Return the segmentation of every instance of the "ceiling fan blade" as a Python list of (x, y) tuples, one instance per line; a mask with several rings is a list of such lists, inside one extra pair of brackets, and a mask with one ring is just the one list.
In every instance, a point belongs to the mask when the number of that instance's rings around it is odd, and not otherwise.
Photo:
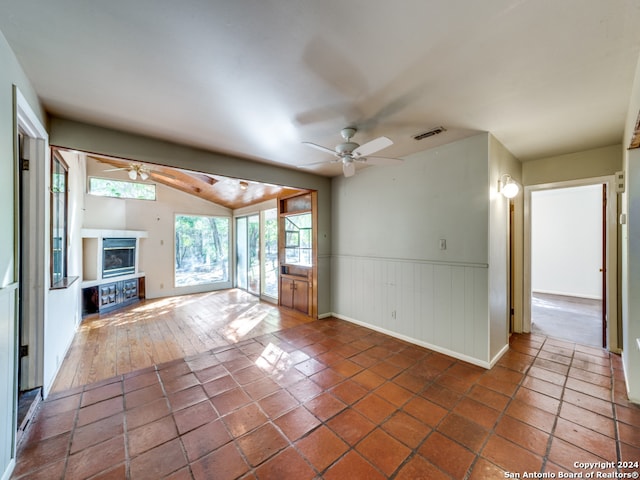
[(302, 142), (303, 144), (332, 155), (336, 156), (337, 155), (335, 151), (326, 147), (309, 142)]
[(306, 164), (298, 165), (297, 168), (307, 168), (316, 166), (320, 165), (324, 165), (329, 164), (336, 163), (341, 160), (338, 158), (330, 160), (317, 162), (315, 162)]
[(103, 170), (105, 172), (110, 172), (117, 171), (128, 170), (132, 167), (118, 167), (120, 168), (116, 168)]
[(389, 165), (395, 165), (403, 163), (403, 159), (374, 156), (369, 156), (365, 158), (361, 158), (357, 159), (357, 161), (365, 164), (382, 166)]
[(357, 148), (353, 151), (353, 155), (357, 157), (364, 157), (374, 153), (383, 149), (393, 144), (393, 141), (386, 137), (381, 136), (362, 145)]

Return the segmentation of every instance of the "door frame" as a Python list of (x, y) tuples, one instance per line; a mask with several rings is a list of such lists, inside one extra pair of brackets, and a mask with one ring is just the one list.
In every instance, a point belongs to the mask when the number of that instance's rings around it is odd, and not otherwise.
[[(258, 297), (262, 300), (272, 303), (278, 303), (278, 291), (276, 286), (276, 297), (267, 295), (265, 291), (266, 275), (266, 248), (265, 235), (266, 227), (265, 212), (275, 210), (277, 215), (277, 204), (264, 209), (262, 205), (258, 210), (250, 210), (244, 213), (234, 215), (234, 240), (233, 244), (234, 254), (234, 287), (242, 289), (249, 293)], [(252, 292), (249, 287), (248, 274), (249, 265), (248, 252), (248, 232), (249, 218), (254, 216), (258, 218), (259, 237), (258, 241), (259, 259), (259, 279), (258, 292)], [(239, 285), (238, 264), (238, 243), (240, 239), (240, 235), (238, 232), (238, 220), (244, 219), (246, 223), (246, 236), (245, 241), (247, 253), (247, 263), (246, 288)], [(276, 270), (276, 284), (278, 284), (278, 274)]]
[[(29, 355), (22, 360), (22, 378), (17, 379), (19, 389), (27, 390), (44, 385), (44, 332), (46, 305), (47, 272), (46, 263), (48, 224), (46, 178), (49, 155), (48, 133), (18, 88), (14, 86), (15, 122), (15, 187), (16, 195), (15, 258), (16, 278), (18, 278), (20, 264), (24, 265), (22, 282), (19, 286), (19, 292), (29, 289), (25, 299), (20, 295), (18, 301), (23, 303), (20, 309), (23, 313), (23, 337), (18, 339), (18, 348), (21, 343), (29, 345)], [(20, 175), (22, 175), (18, 138), (20, 132), (24, 137), (22, 157), (29, 160), (29, 173), (22, 178), (29, 183), (25, 192), (23, 209), (30, 211), (26, 224), (21, 220), (19, 201)]]
[(617, 274), (618, 269), (617, 260), (617, 238), (618, 234), (617, 213), (618, 206), (614, 175), (526, 186), (524, 190), (524, 239), (523, 292), (523, 331), (527, 333), (531, 332), (531, 297), (532, 293), (531, 278), (532, 271), (531, 262), (531, 202), (532, 192), (553, 189), (605, 184), (607, 192), (606, 221), (606, 262), (605, 266), (606, 272), (606, 298), (605, 307), (607, 322), (607, 349), (618, 354), (621, 350), (621, 346), (618, 341)]

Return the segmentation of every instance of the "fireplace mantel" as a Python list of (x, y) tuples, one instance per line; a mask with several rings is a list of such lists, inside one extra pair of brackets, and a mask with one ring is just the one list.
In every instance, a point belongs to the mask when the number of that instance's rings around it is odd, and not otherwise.
[(148, 238), (148, 232), (139, 230), (128, 230), (106, 229), (82, 229), (81, 232), (83, 238)]

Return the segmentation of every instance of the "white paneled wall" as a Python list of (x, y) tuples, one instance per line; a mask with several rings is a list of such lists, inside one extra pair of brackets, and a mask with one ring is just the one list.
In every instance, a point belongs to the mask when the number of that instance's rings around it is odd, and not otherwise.
[(488, 340), (488, 297), (488, 265), (476, 264), (461, 264), (342, 255), (332, 257), (333, 287), (332, 295), (334, 311), (339, 313), (335, 316), (369, 327), (432, 349), (485, 367), (489, 367)]
[(16, 429), (15, 408), (15, 400), (17, 393), (17, 387), (15, 381), (16, 336), (15, 327), (15, 310), (17, 298), (17, 289), (18, 285), (14, 283), (4, 287), (0, 287), (0, 383), (3, 387), (0, 391), (0, 411), (4, 413), (0, 423), (0, 478), (8, 478), (13, 466), (14, 458), (14, 442)]

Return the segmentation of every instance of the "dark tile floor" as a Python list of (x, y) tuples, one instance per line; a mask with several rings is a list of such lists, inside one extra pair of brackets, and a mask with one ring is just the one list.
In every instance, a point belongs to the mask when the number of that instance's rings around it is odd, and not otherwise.
[[(486, 370), (340, 320), (322, 320), (133, 373), (56, 394), (44, 401), (21, 446), (13, 478), (174, 479), (386, 479), (477, 479), (508, 478), (507, 473), (544, 472), (616, 472), (618, 467), (605, 462), (640, 461), (640, 409), (626, 401), (620, 358), (602, 350), (535, 335), (513, 335), (509, 350), (493, 369)], [(582, 467), (587, 461), (600, 463), (597, 467)]]

